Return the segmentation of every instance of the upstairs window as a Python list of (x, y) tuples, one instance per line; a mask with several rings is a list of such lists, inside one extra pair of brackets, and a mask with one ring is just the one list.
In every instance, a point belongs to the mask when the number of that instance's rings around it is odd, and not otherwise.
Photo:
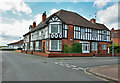
[(102, 38), (103, 42), (105, 40), (107, 40), (107, 31), (105, 30), (103, 31), (102, 32)]
[(85, 39), (85, 28), (81, 28), (81, 35), (82, 39)]
[(80, 39), (80, 27), (76, 26), (74, 26), (74, 38), (76, 39)]
[(96, 40), (98, 35), (97, 30), (94, 30), (93, 28), (92, 33), (92, 39), (95, 40)]
[(68, 27), (69, 26), (65, 25), (63, 27), (63, 37), (66, 38), (67, 38), (67, 33)]
[(39, 31), (39, 36), (41, 36), (41, 31)]
[(58, 25), (54, 24), (52, 24), (51, 27), (51, 33), (58, 33)]
[(60, 24), (51, 24), (51, 33), (62, 33), (62, 25)]

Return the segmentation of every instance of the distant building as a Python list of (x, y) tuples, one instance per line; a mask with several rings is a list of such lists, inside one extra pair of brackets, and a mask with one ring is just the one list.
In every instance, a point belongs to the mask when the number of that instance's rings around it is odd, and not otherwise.
[(111, 31), (111, 40), (112, 40), (114, 44), (116, 44), (120, 43), (120, 29), (114, 30), (114, 28), (112, 28)]
[(7, 44), (9, 48), (16, 49), (22, 49), (23, 47), (23, 40), (20, 40), (20, 41), (12, 43)]
[(36, 27), (36, 23), (34, 21), (33, 25), (30, 25), (29, 30), (29, 32), (24, 35), (23, 34), (24, 40), (24, 46), (23, 50), (28, 51), (36, 51), (41, 52), (41, 51), (45, 53), (61, 53), (65, 44), (69, 44), (71, 47), (74, 42), (81, 43), (82, 45), (82, 52), (85, 53), (92, 53), (90, 52), (96, 53), (100, 52), (101, 53), (106, 53), (108, 52), (108, 48), (111, 43), (110, 36), (110, 30), (103, 24), (96, 23), (96, 21), (95, 19), (91, 19), (90, 21), (81, 16), (75, 12), (68, 11), (64, 10), (59, 10), (59, 11), (53, 14), (47, 18), (46, 12), (43, 13), (42, 18), (42, 22), (40, 22)]

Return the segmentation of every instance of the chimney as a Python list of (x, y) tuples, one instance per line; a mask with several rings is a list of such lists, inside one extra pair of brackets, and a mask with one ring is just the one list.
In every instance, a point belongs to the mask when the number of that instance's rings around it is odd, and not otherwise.
[(45, 10), (42, 16), (42, 22), (44, 22), (47, 16), (46, 17), (46, 12)]
[(36, 22), (33, 22), (32, 30), (33, 29), (36, 27)]
[(89, 22), (96, 23), (96, 19), (93, 18), (89, 20), (91, 21)]

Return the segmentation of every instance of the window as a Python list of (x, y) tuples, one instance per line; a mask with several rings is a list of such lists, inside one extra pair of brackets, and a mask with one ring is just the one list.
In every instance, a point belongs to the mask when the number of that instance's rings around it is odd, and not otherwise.
[(105, 40), (107, 40), (107, 31), (103, 30), (105, 31), (102, 31), (102, 38), (103, 42)]
[(51, 24), (51, 33), (62, 33), (62, 25), (60, 24)]
[(27, 48), (27, 43), (25, 43), (25, 50), (29, 50)]
[(46, 45), (47, 51), (48, 49), (48, 39)]
[(81, 28), (81, 38), (84, 39), (85, 39), (85, 28)]
[(59, 25), (59, 33), (62, 33), (62, 25)]
[(39, 36), (41, 36), (41, 31), (39, 31)]
[(51, 33), (58, 33), (58, 25), (54, 24), (52, 24), (51, 27)]
[(98, 35), (97, 30), (94, 30), (93, 28), (92, 33), (92, 40), (96, 40)]
[(63, 27), (63, 37), (66, 38), (67, 38), (67, 33), (68, 27), (69, 26), (65, 25)]
[(74, 26), (74, 38), (76, 39), (80, 39), (80, 27)]
[(39, 50), (39, 41), (36, 41), (36, 50)]
[(107, 49), (107, 45), (105, 44), (103, 44), (102, 47), (103, 50), (106, 50)]
[(39, 49), (42, 50), (42, 41), (39, 41)]
[(61, 40), (50, 40), (50, 50), (55, 51), (61, 51)]
[(92, 42), (92, 50), (97, 50), (98, 46), (98, 43), (96, 42)]
[(33, 50), (33, 42), (30, 42), (30, 50)]

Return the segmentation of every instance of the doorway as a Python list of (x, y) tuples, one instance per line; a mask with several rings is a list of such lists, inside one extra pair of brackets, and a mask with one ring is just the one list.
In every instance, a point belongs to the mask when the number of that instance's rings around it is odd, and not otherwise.
[(43, 53), (45, 53), (45, 42), (43, 42)]

